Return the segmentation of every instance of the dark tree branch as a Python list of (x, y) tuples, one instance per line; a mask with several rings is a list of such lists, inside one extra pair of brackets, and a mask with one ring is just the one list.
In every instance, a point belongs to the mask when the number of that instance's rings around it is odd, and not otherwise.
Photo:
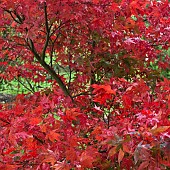
[(41, 65), (54, 79), (58, 84), (59, 86), (65, 94), (66, 95), (70, 97), (72, 101), (74, 101), (72, 96), (71, 95), (69, 91), (61, 79), (56, 73), (45, 61), (41, 59), (40, 55), (36, 52), (34, 45), (34, 44), (31, 39), (28, 39), (28, 44), (30, 48), (30, 49), (34, 55), (35, 57)]
[(5, 125), (9, 125), (11, 123), (6, 120), (2, 118), (0, 118), (1, 121), (5, 123), (7, 124)]
[[(8, 12), (14, 21), (19, 24), (22, 24), (22, 23), (19, 18), (16, 16), (15, 12), (13, 16), (13, 12), (9, 10), (6, 10), (4, 9), (8, 13)], [(16, 19), (15, 16), (18, 18)], [(15, 16), (14, 16), (15, 15)]]
[[(50, 54), (50, 62), (51, 68), (53, 66), (52, 62), (53, 58), (54, 48), (55, 43), (57, 40), (60, 34), (59, 32), (55, 39), (52, 43), (52, 46)], [(51, 39), (51, 41), (52, 41), (52, 40)]]
[[(46, 50), (48, 46), (50, 38), (50, 37), (52, 34), (50, 36), (50, 31), (52, 27), (52, 24), (49, 28), (48, 21), (47, 10), (47, 6), (45, 2), (44, 5), (44, 9), (45, 19), (46, 35), (46, 39), (43, 50), (41, 55), (37, 53), (37, 52), (34, 45), (33, 41), (29, 38), (27, 38), (26, 43), (31, 52), (35, 55), (34, 56), (45, 70), (54, 78), (64, 93), (66, 95), (70, 97), (72, 101), (74, 101), (72, 96), (69, 91), (69, 90), (61, 79), (56, 73), (45, 61), (45, 56)], [(4, 10), (9, 13), (14, 21), (20, 24), (22, 24), (24, 20), (24, 17), (20, 16), (16, 11), (13, 12), (9, 10)], [(62, 24), (60, 24), (60, 26), (56, 29), (59, 29), (68, 22), (69, 22), (69, 20)], [(59, 34), (58, 34), (55, 41), (58, 39)], [(55, 42), (54, 42), (53, 46), (53, 50), (54, 50), (54, 46)], [(51, 54), (51, 60), (52, 58), (52, 52)]]
[[(24, 19), (25, 21), (25, 16), (24, 15), (20, 16), (16, 11), (16, 10), (13, 11), (3, 8), (3, 10), (10, 14), (10, 15), (15, 22), (19, 24), (23, 24)], [(16, 18), (15, 19), (15, 17), (16, 17)]]
[(83, 92), (73, 96), (73, 98), (75, 98), (79, 96), (85, 95), (89, 95), (93, 96), (93, 94), (87, 91), (88, 92)]
[[(69, 90), (71, 82), (72, 76), (72, 72), (70, 64), (69, 65), (69, 77), (68, 88)], [(69, 63), (71, 63), (71, 54), (69, 54)]]
[(35, 92), (34, 88), (31, 84), (27, 78), (25, 78), (29, 86), (32, 90), (34, 92)]
[(14, 76), (15, 81), (16, 80), (24, 87), (29, 91), (33, 93), (34, 93), (34, 91), (26, 86), (21, 80), (18, 79), (20, 78), (15, 78)]
[(15, 9), (14, 12), (15, 15), (18, 19), (20, 23), (21, 24), (22, 24), (25, 18), (23, 14), (21, 17), (16, 11)]
[(41, 139), (34, 135), (33, 134), (34, 139), (35, 139), (42, 144), (46, 143), (45, 142), (45, 141)]

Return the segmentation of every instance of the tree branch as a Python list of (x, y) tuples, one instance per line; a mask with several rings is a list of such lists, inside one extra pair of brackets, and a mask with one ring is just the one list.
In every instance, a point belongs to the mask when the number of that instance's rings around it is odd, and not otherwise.
[(29, 91), (33, 93), (34, 93), (34, 91), (26, 86), (20, 79), (19, 81), (19, 77), (17, 78), (14, 77), (14, 79), (18, 81), (19, 83)]
[(74, 95), (73, 98), (79, 97), (77, 96), (88, 95), (93, 96), (95, 94), (90, 93), (92, 92), (86, 91), (88, 92), (84, 92)]
[(34, 45), (31, 39), (29, 37), (28, 42), (28, 44), (30, 48), (30, 49), (34, 55), (35, 57), (41, 65), (54, 79), (58, 84), (60, 88), (61, 88), (65, 95), (66, 95), (70, 97), (72, 101), (74, 101), (72, 96), (67, 88), (61, 79), (56, 73), (45, 61), (41, 59), (40, 55), (36, 52)]
[[(4, 11), (6, 11), (7, 13), (9, 13), (12, 18), (14, 21), (19, 24), (22, 24), (22, 22), (20, 21), (20, 19), (18, 18), (18, 15), (16, 16), (15, 12), (13, 16), (13, 12), (9, 10), (6, 10), (4, 9)], [(17, 19), (14, 17), (14, 15), (17, 17)], [(18, 20), (17, 20), (18, 19)]]
[(50, 38), (50, 29), (48, 25), (48, 21), (47, 10), (47, 6), (45, 2), (44, 3), (44, 8), (45, 20), (46, 34), (46, 39), (42, 53), (42, 57), (43, 61), (45, 58), (45, 54)]

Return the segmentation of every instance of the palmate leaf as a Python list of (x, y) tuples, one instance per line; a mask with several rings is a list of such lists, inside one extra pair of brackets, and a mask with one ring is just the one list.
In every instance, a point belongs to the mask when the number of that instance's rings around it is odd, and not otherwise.
[(59, 141), (60, 139), (60, 134), (55, 132), (56, 131), (50, 131), (48, 135), (47, 136), (51, 142)]
[(124, 157), (125, 154), (122, 149), (120, 149), (118, 155), (118, 162), (120, 166), (120, 163)]
[(37, 125), (43, 120), (40, 118), (36, 117), (34, 118), (30, 118), (30, 124), (33, 125)]
[(104, 90), (104, 93), (111, 94), (117, 95), (116, 94), (116, 90), (112, 90), (110, 85), (101, 85), (93, 84), (92, 87), (94, 88), (93, 93), (97, 93), (96, 92)]
[(146, 161), (142, 162), (138, 168), (138, 170), (142, 170), (148, 167), (149, 165), (149, 161)]
[(108, 156), (110, 157), (114, 156), (117, 152), (117, 146), (114, 147), (109, 150)]
[(89, 168), (93, 167), (93, 163), (95, 159), (94, 159), (92, 155), (90, 155), (86, 152), (83, 152), (80, 157), (80, 160), (82, 167), (88, 167)]
[(56, 158), (55, 157), (51, 155), (47, 155), (43, 161), (44, 162), (50, 163), (53, 167), (56, 162)]
[(154, 135), (158, 135), (160, 133), (166, 132), (170, 127), (170, 126), (159, 126), (161, 127), (153, 128), (149, 131)]

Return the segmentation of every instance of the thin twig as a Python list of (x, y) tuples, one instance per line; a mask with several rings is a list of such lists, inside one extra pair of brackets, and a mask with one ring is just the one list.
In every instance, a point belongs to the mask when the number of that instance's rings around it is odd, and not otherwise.
[(20, 79), (19, 81), (19, 78), (14, 77), (15, 81), (16, 80), (24, 87), (29, 91), (33, 93), (35, 92), (31, 90), (33, 89), (29, 89)]
[(82, 95), (91, 95), (92, 96), (94, 94), (87, 92), (84, 92), (77, 94), (72, 97), (75, 98)]
[(35, 92), (34, 88), (31, 84), (27, 78), (25, 78), (29, 86), (32, 90), (34, 92)]
[(42, 53), (42, 59), (44, 60), (45, 59), (45, 55), (46, 51), (50, 38), (50, 29), (48, 25), (48, 21), (47, 10), (47, 6), (45, 2), (44, 3), (44, 8), (45, 20), (46, 34), (46, 39)]
[[(70, 87), (72, 76), (72, 72), (70, 64), (69, 65), (69, 76), (68, 89), (70, 89)], [(69, 64), (71, 61), (71, 54), (69, 54)]]

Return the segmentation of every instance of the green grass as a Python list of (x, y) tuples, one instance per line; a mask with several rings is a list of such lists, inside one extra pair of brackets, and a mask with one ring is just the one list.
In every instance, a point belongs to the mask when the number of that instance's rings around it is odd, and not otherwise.
[[(25, 94), (35, 91), (35, 92), (40, 90), (44, 88), (50, 87), (51, 85), (50, 83), (46, 82), (42, 83), (38, 83), (30, 82), (30, 84), (23, 79), (25, 78), (21, 78), (21, 84), (19, 81), (15, 80), (13, 80), (9, 82), (1, 81), (0, 86), (0, 92), (6, 94), (14, 94), (12, 95), (21, 94)], [(31, 85), (33, 89), (31, 89), (30, 85), (31, 83)]]
[[(0, 93), (9, 94), (14, 94), (12, 95), (21, 94), (26, 94), (31, 92), (31, 93), (42, 90), (46, 88), (47, 88), (51, 87), (51, 83), (48, 82), (48, 80), (51, 80), (51, 76), (47, 74), (46, 76), (46, 80), (47, 81), (43, 82), (36, 83), (31, 80), (29, 80), (25, 78), (20, 78), (19, 80), (15, 79), (14, 79), (11, 81), (6, 82), (8, 81), (1, 80), (0, 85)], [(61, 69), (60, 70), (60, 75), (64, 76), (64, 77), (68, 82), (69, 80), (70, 74), (67, 70)], [(75, 73), (72, 73), (72, 80), (70, 81), (73, 81)]]

